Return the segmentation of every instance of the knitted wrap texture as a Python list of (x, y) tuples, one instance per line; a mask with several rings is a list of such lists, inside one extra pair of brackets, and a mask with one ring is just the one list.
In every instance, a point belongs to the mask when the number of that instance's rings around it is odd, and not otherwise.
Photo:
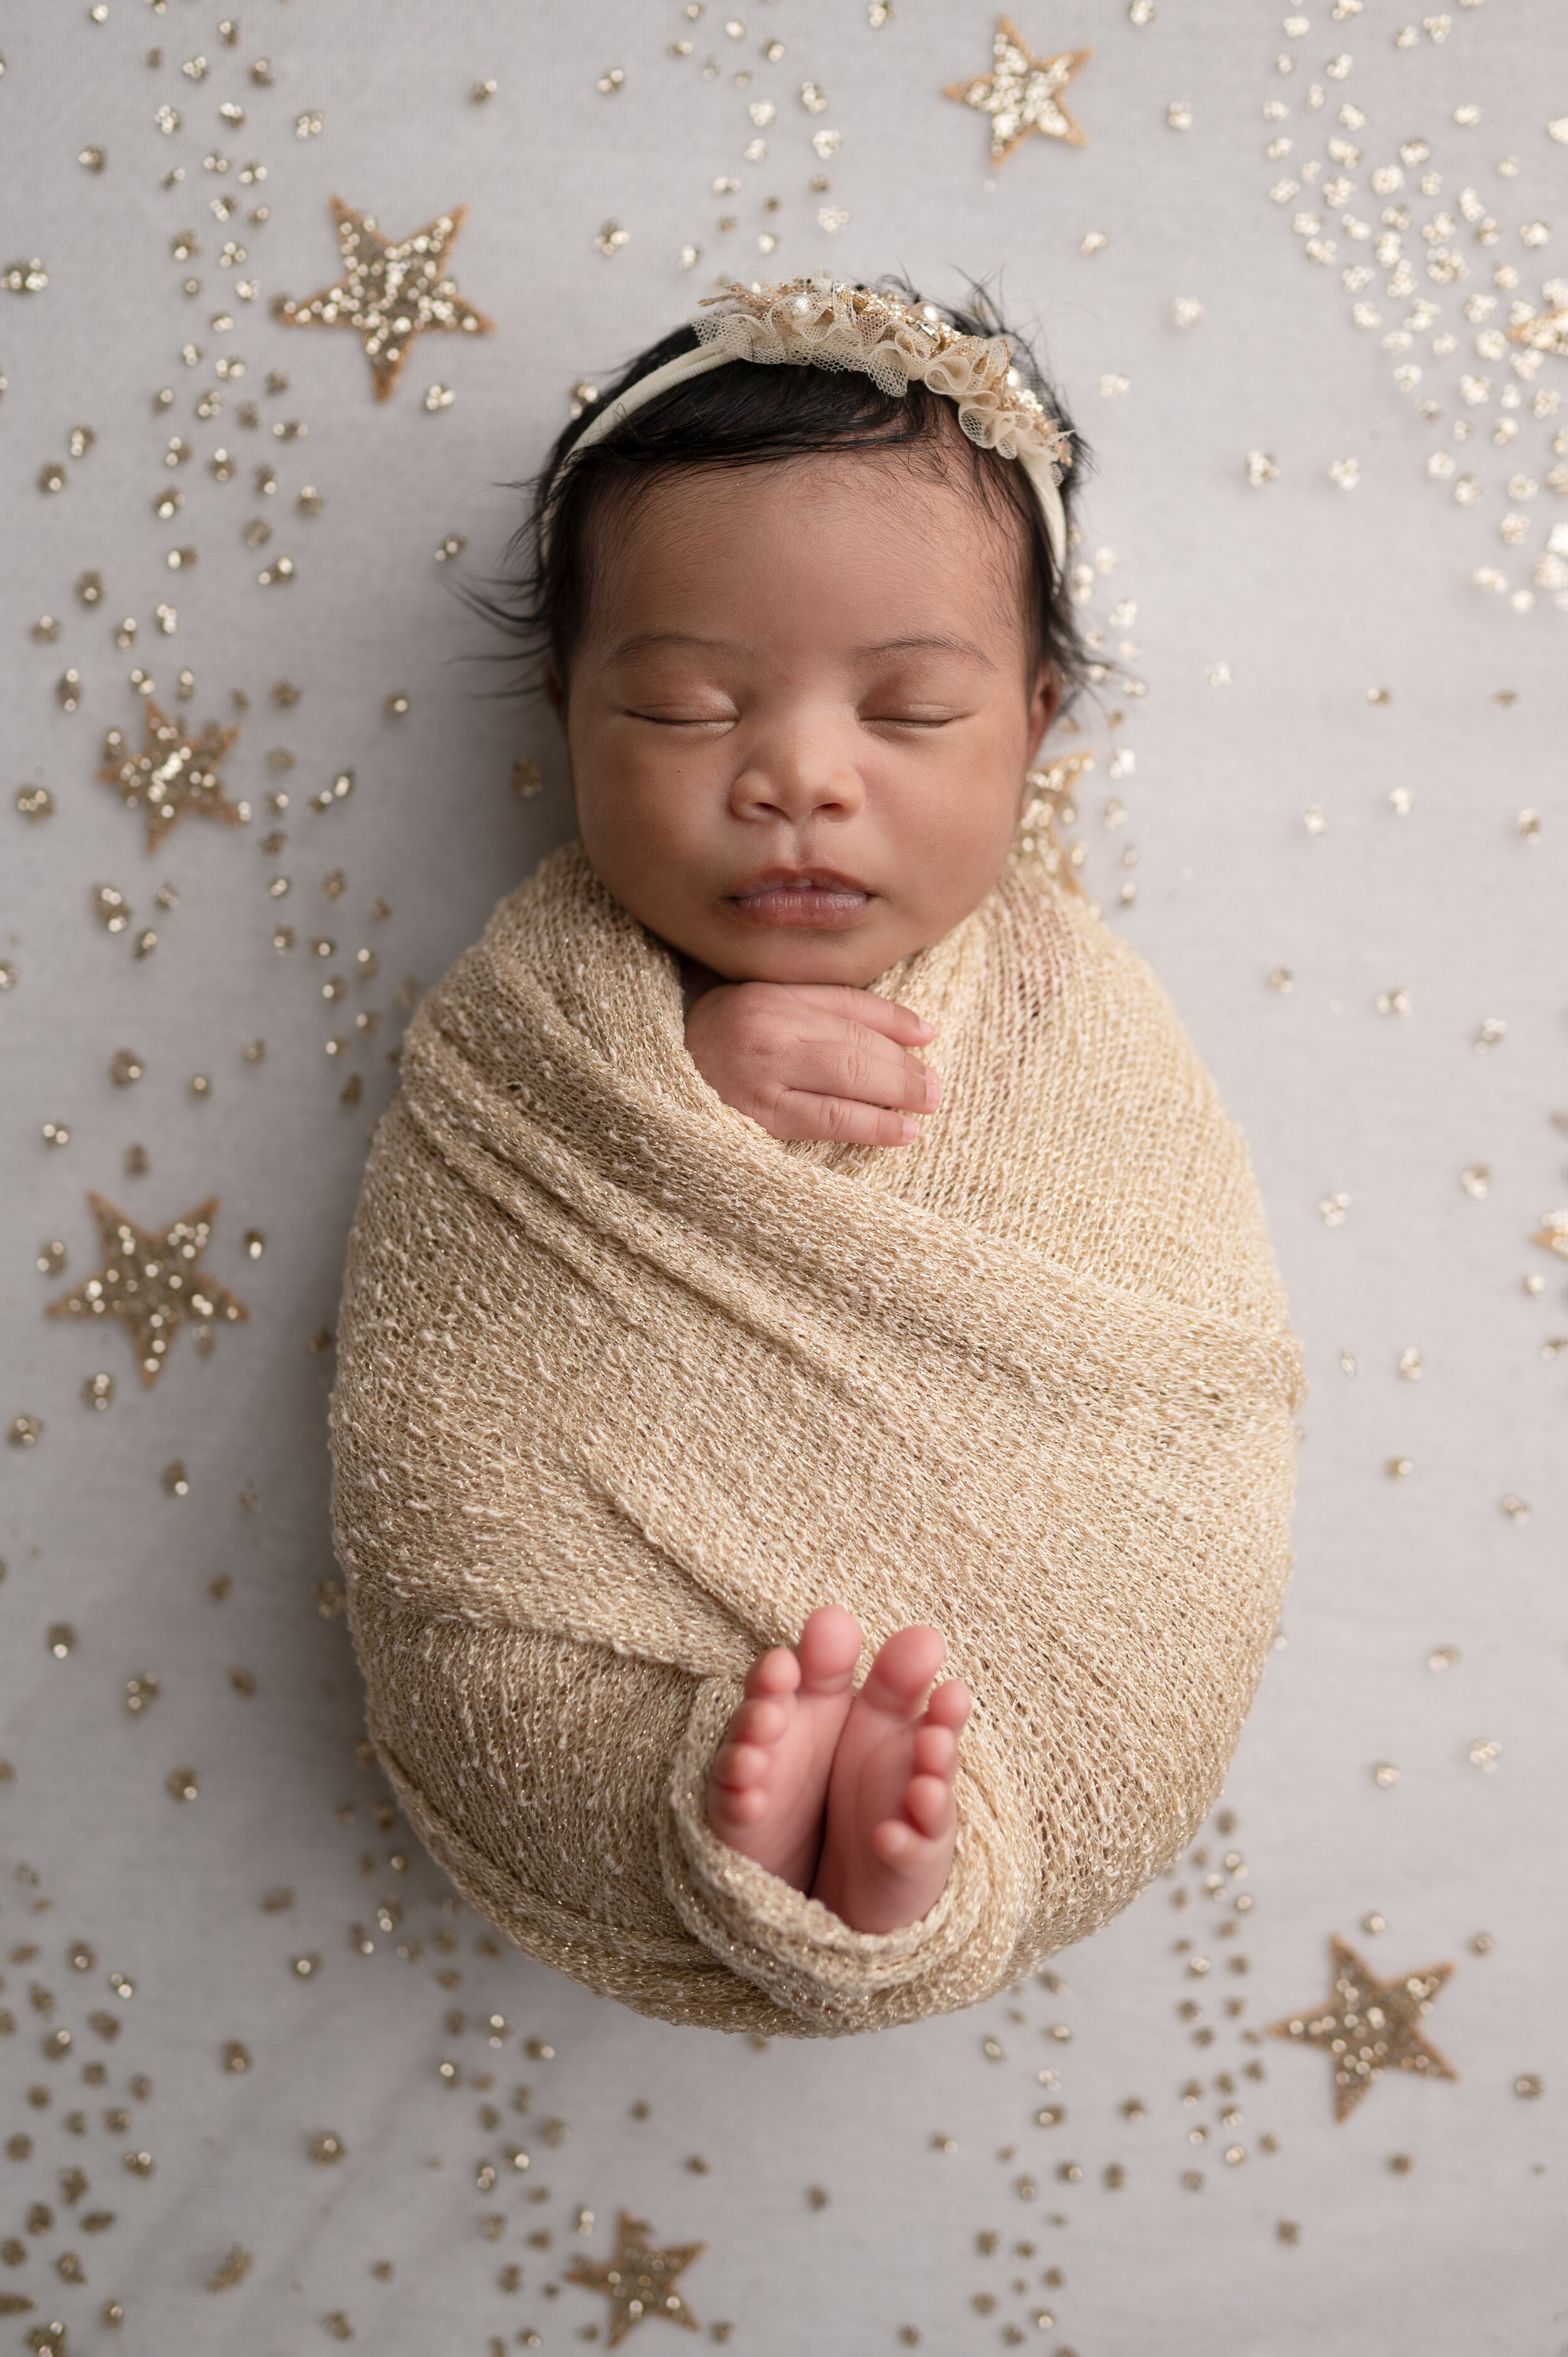
[[(778, 1142), (710, 1091), (686, 1052), (677, 962), (610, 898), (572, 845), (500, 901), (483, 937), (424, 999), (406, 1037), (400, 1094), (375, 1131), (349, 1244), (331, 1411), (334, 1529), (376, 1749), (415, 1828), (464, 1894), (527, 1953), (647, 2014), (714, 2028), (808, 2036), (863, 2031), (974, 2004), (1108, 1921), (1189, 1841), (1215, 1799), (1263, 1663), (1287, 1575), (1299, 1362), (1243, 1143), (1151, 973), (1087, 908), (1017, 866), (962, 925), (875, 985), (934, 1023), (945, 1103), (907, 1150)], [(872, 1648), (906, 1621), (934, 1622), (976, 1701), (960, 1751), (958, 1855), (942, 1899), (918, 1924), (864, 1934), (721, 1844), (704, 1822), (703, 1780), (751, 1659), (831, 1601), (856, 1613)]]

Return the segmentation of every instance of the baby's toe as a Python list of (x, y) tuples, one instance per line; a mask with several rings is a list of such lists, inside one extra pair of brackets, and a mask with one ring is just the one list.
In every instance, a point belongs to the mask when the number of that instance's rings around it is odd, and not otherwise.
[(805, 1621), (797, 1651), (799, 1667), (804, 1690), (813, 1694), (847, 1692), (863, 1644), (862, 1631), (853, 1616), (842, 1608), (829, 1606), (815, 1609)]
[(942, 1726), (926, 1726), (917, 1730), (912, 1746), (913, 1770), (916, 1774), (943, 1779), (950, 1782), (956, 1769), (959, 1747), (957, 1735), (950, 1728)]
[(910, 1880), (929, 1875), (934, 1857), (940, 1846), (906, 1818), (884, 1820), (875, 1827), (871, 1838), (872, 1852), (884, 1867)]
[(712, 1770), (713, 1781), (719, 1787), (732, 1792), (760, 1786), (769, 1765), (769, 1754), (761, 1748), (746, 1742), (729, 1741), (725, 1744), (714, 1758)]
[(912, 1777), (905, 1795), (905, 1812), (918, 1832), (929, 1841), (942, 1840), (953, 1831), (956, 1814), (951, 1781), (939, 1775), (921, 1773)]
[(781, 1701), (764, 1696), (749, 1699), (738, 1706), (730, 1721), (726, 1738), (729, 1742), (768, 1747), (778, 1744), (789, 1723), (789, 1716)]
[(857, 1699), (897, 1717), (907, 1718), (916, 1710), (945, 1657), (945, 1643), (939, 1631), (920, 1623), (905, 1628), (888, 1639), (878, 1652)]
[(949, 1728), (955, 1736), (961, 1732), (970, 1715), (972, 1699), (969, 1689), (961, 1679), (952, 1678), (944, 1681), (932, 1691), (927, 1706), (926, 1719), (928, 1726)]
[(725, 1828), (736, 1829), (757, 1824), (766, 1814), (769, 1805), (768, 1793), (760, 1783), (751, 1783), (740, 1788), (732, 1788), (722, 1781), (715, 1774), (709, 1798), (710, 1821), (714, 1822), (714, 1829), (722, 1833)]
[(785, 1697), (796, 1691), (800, 1682), (800, 1665), (794, 1652), (787, 1645), (770, 1648), (750, 1664), (745, 1683), (745, 1693), (748, 1698)]

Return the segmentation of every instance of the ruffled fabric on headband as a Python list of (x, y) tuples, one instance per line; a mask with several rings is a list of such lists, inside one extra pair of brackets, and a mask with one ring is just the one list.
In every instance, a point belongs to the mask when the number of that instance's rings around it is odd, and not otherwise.
[(972, 441), (1006, 457), (1049, 465), (1054, 479), (1072, 464), (1070, 436), (1022, 379), (1004, 337), (979, 338), (951, 328), (932, 306), (909, 307), (890, 296), (822, 276), (752, 290), (736, 284), (705, 302), (720, 307), (693, 323), (703, 347), (724, 346), (733, 357), (763, 363), (792, 363), (864, 372), (886, 393), (901, 398), (913, 381), (954, 402), (962, 429)]

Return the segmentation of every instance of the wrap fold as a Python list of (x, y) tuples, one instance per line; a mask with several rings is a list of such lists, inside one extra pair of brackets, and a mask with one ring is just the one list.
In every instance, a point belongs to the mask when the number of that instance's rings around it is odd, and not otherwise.
[[(975, 2003), (1108, 1920), (1185, 1846), (1214, 1801), (1262, 1668), (1286, 1576), (1299, 1363), (1243, 1145), (1152, 974), (1083, 905), (1017, 866), (959, 930), (876, 985), (933, 1022), (945, 1105), (905, 1151), (778, 1143), (709, 1091), (686, 1052), (676, 961), (607, 896), (573, 845), (499, 904), (484, 937), (423, 1000), (405, 1041), (401, 1093), (375, 1132), (349, 1246), (332, 1406), (335, 1531), (376, 1747), (420, 1835), (471, 1901), (529, 1953), (645, 2012), (718, 2028), (818, 2036), (875, 2028)], [(942, 1900), (918, 1925), (864, 1935), (717, 1841), (703, 1815), (703, 1782), (751, 1658), (831, 1601), (854, 1611), (872, 1647), (908, 1620), (934, 1621), (976, 1701), (961, 1749), (958, 1857)]]

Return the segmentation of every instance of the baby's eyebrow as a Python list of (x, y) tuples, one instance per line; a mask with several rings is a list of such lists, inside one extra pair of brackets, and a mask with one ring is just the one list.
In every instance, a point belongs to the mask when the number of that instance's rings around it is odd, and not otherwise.
[(739, 642), (692, 633), (667, 631), (648, 631), (635, 634), (619, 642), (613, 651), (612, 660), (618, 661), (629, 655), (658, 647), (690, 647), (735, 650)]
[(889, 654), (930, 650), (955, 653), (968, 658), (987, 667), (993, 667), (993, 659), (982, 647), (969, 640), (945, 634), (917, 634), (859, 646), (851, 651), (858, 658), (872, 658)]
[[(981, 646), (958, 637), (940, 633), (915, 634), (855, 646), (848, 651), (854, 661), (867, 661), (896, 654), (933, 651), (956, 654), (989, 668), (995, 668), (992, 658)], [(633, 634), (617, 644), (610, 660), (618, 662), (643, 651), (661, 647), (678, 647), (745, 651), (740, 641), (694, 633), (668, 631), (646, 631)]]

